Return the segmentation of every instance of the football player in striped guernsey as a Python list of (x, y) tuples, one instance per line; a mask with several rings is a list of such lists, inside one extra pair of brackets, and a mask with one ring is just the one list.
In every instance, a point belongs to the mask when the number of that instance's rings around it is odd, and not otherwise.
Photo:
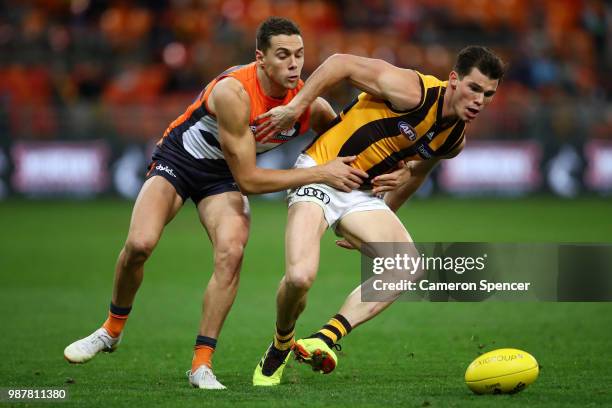
[[(288, 219), (286, 237), (286, 269), (277, 293), (276, 330), (273, 347), (269, 347), (254, 373), (253, 385), (275, 385), (280, 383), (284, 365), (273, 348), (286, 350), (289, 344), (298, 360), (308, 363), (316, 370), (325, 373), (333, 371), (338, 362), (333, 349), (339, 340), (356, 327), (377, 315), (401, 295), (401, 291), (390, 291), (384, 301), (361, 302), (362, 287), (357, 287), (347, 298), (337, 314), (318, 331), (307, 338), (294, 341), (295, 323), (305, 307), (308, 292), (317, 274), (319, 263), (320, 239), (328, 227), (345, 239), (343, 246), (358, 248), (367, 243), (398, 242), (407, 245), (413, 255), (418, 255), (410, 235), (395, 214), (396, 210), (413, 194), (440, 160), (453, 158), (460, 153), (465, 143), (465, 129), (492, 100), (504, 72), (504, 65), (500, 58), (487, 48), (479, 46), (469, 46), (459, 52), (455, 66), (446, 81), (409, 69), (401, 69), (383, 61), (350, 55), (335, 55), (329, 58), (315, 71), (295, 98), (286, 105), (274, 109), (258, 118), (268, 120), (259, 126), (256, 135), (264, 140), (280, 130), (290, 128), (302, 112), (320, 95), (342, 80), (347, 80), (363, 92), (337, 116), (330, 129), (318, 137), (297, 160), (296, 168), (308, 168), (328, 162), (339, 156), (348, 155), (357, 157), (350, 165), (367, 172), (368, 178), (359, 189), (348, 192), (337, 191), (319, 183), (310, 184), (292, 190), (288, 197)], [(409, 171), (401, 173), (391, 171), (403, 162)], [(420, 270), (406, 278), (417, 280), (424, 271)], [(369, 253), (369, 257), (386, 255)]]

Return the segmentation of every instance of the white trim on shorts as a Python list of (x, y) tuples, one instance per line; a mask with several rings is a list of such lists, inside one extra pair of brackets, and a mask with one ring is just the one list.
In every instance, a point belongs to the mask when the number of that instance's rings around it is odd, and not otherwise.
[[(356, 212), (379, 210), (384, 210), (391, 211), (390, 209), (381, 197), (373, 196), (371, 190), (353, 190), (347, 193), (335, 189), (327, 185), (318, 183), (303, 186), (296, 189), (288, 190), (287, 201), (288, 207), (298, 202), (312, 202), (318, 204), (323, 210), (325, 219), (329, 227), (335, 231), (341, 219), (350, 214)], [(309, 168), (317, 165), (314, 159), (303, 153), (298, 156), (294, 168)]]

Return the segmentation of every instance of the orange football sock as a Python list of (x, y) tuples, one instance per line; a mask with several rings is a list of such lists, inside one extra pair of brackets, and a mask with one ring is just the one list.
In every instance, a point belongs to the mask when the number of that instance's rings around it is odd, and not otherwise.
[(118, 337), (121, 333), (127, 321), (128, 315), (116, 315), (109, 311), (109, 316), (102, 326), (102, 327), (106, 329), (110, 336), (114, 337)]
[(129, 315), (132, 309), (132, 306), (126, 307), (121, 307), (117, 306), (111, 302), (109, 309), (109, 314), (107, 319), (102, 326), (108, 332), (110, 336), (114, 337), (118, 337), (122, 332)]
[(204, 364), (211, 368), (212, 368), (212, 357), (215, 350), (213, 347), (206, 345), (195, 345), (194, 348), (194, 354), (192, 362), (192, 373), (199, 367)]

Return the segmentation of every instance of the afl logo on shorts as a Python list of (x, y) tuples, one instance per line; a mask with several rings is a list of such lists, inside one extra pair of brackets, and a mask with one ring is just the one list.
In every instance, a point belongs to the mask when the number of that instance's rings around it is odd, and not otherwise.
[(417, 136), (415, 130), (407, 123), (403, 121), (399, 121), (398, 126), (400, 132), (404, 135), (411, 141), (415, 141)]
[(326, 193), (319, 189), (311, 187), (300, 187), (296, 192), (296, 196), (302, 196), (313, 197), (319, 200), (325, 204), (329, 204), (331, 198)]

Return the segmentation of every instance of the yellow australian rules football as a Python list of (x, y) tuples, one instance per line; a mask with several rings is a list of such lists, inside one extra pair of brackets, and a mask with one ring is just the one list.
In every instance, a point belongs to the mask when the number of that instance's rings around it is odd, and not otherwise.
[(515, 393), (524, 389), (531, 384), (537, 379), (539, 372), (539, 366), (535, 358), (530, 354), (522, 350), (510, 348), (504, 348), (488, 352), (477, 357), (468, 367), (465, 374), (465, 381), (467, 386), (476, 394), (498, 394)]

